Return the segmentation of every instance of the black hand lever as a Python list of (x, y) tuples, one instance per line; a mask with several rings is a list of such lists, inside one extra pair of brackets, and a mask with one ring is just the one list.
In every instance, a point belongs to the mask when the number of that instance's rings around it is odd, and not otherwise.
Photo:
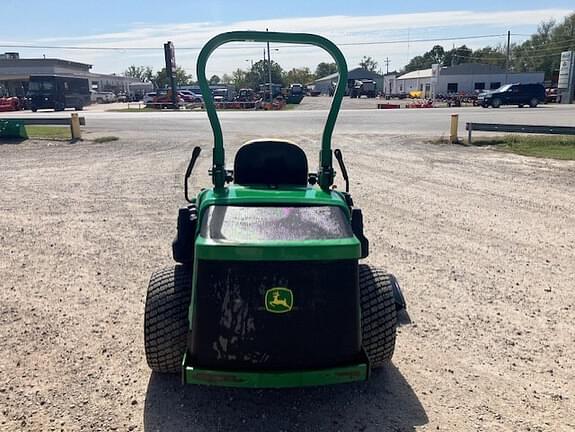
[(186, 202), (187, 201), (191, 203), (192, 202), (188, 196), (188, 180), (191, 174), (196, 161), (199, 156), (201, 152), (201, 148), (197, 145), (193, 150), (191, 158), (185, 174), (184, 181), (184, 190)]
[(340, 149), (334, 149), (334, 154), (337, 160), (342, 173), (342, 175), (345, 181), (346, 185), (346, 193), (349, 193), (349, 180), (346, 168), (344, 163), (342, 154)]

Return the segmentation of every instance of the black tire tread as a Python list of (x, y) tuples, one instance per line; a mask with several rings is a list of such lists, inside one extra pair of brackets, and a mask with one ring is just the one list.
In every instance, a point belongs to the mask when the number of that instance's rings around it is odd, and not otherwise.
[(364, 264), (359, 264), (359, 273), (360, 298), (362, 318), (362, 333), (363, 347), (368, 357), (372, 368), (382, 367), (392, 358), (395, 347), (397, 320), (396, 307), (392, 285), (391, 275), (380, 269)]
[(144, 327), (144, 339), (146, 358), (148, 365), (153, 371), (163, 373), (178, 373), (181, 369), (181, 361), (186, 349), (187, 334), (189, 329), (188, 312), (191, 297), (192, 279), (192, 272), (188, 266), (177, 265), (172, 267), (159, 270), (153, 273), (149, 282), (145, 306)]

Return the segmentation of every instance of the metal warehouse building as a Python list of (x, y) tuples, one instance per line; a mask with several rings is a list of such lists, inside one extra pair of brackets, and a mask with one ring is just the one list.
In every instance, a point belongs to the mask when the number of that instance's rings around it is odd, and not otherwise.
[(18, 53), (6, 53), (0, 55), (0, 96), (25, 96), (28, 88), (28, 83), (30, 76), (43, 75), (55, 75), (76, 77), (89, 79), (91, 88), (103, 91), (127, 91), (130, 83), (139, 82), (135, 79), (121, 76), (101, 74), (97, 74), (90, 72), (92, 65), (62, 59), (42, 58), (36, 58), (24, 59), (20, 58)]
[(385, 86), (386, 94), (404, 94), (413, 91), (422, 91), (425, 98), (432, 98), (442, 95), (470, 95), (483, 90), (493, 90), (505, 84), (514, 83), (528, 84), (544, 82), (544, 72), (524, 72), (520, 73), (510, 72), (496, 65), (473, 63), (466, 63), (448, 67), (436, 65), (429, 69), (413, 71), (396, 77), (389, 77), (386, 81)]

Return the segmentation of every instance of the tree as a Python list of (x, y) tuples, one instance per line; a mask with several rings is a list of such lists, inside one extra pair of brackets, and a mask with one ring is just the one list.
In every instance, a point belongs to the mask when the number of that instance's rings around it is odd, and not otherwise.
[(232, 81), (237, 91), (238, 91), (242, 88), (244, 88), (248, 87), (247, 76), (248, 74), (249, 73), (239, 68), (232, 72), (231, 82)]
[[(246, 78), (247, 86), (255, 90), (259, 90), (259, 86), (269, 82), (268, 61), (260, 60), (252, 65), (250, 72), (247, 73)], [(283, 77), (283, 70), (279, 64), (272, 60), (271, 67), (272, 83), (277, 84), (284, 84)]]
[[(166, 72), (165, 68), (158, 71), (152, 80), (152, 82), (156, 88), (164, 88), (170, 86), (170, 81)], [(189, 85), (193, 83), (192, 76), (187, 74), (183, 68), (177, 67), (175, 74), (175, 80), (177, 86)]]
[(506, 59), (505, 48), (501, 45), (494, 48), (489, 46), (473, 51), (472, 56), (472, 61), (475, 63), (492, 64), (504, 67), (506, 63)]
[(363, 69), (373, 72), (377, 69), (378, 63), (370, 56), (363, 56), (362, 60), (359, 62), (359, 66)]
[(330, 63), (322, 62), (317, 65), (315, 73), (315, 79), (323, 78), (324, 77), (332, 74), (338, 72), (336, 63)]
[(525, 71), (544, 71), (546, 79), (552, 79), (553, 75), (559, 70), (560, 64), (560, 53), (563, 51), (575, 50), (575, 12), (565, 18), (562, 23), (558, 24), (553, 20), (540, 23), (537, 31), (526, 41), (512, 48), (512, 55), (511, 66), (512, 70), (520, 72)]
[(225, 72), (222, 76), (221, 81), (224, 84), (229, 84), (233, 83), (233, 77), (226, 73)]
[(439, 45), (435, 45), (431, 50), (426, 53), (426, 59), (432, 62), (432, 64), (442, 64), (445, 58), (445, 51), (443, 47)]
[(287, 72), (284, 76), (284, 81), (286, 85), (294, 84), (295, 83), (306, 84), (311, 82), (314, 80), (314, 76), (308, 67), (304, 67), (302, 68), (294, 68)]
[(153, 71), (151, 67), (147, 66), (139, 66), (131, 65), (123, 74), (124, 76), (134, 78), (139, 80), (143, 82), (151, 82), (153, 75)]
[(443, 61), (443, 65), (447, 66), (451, 66), (465, 63), (469, 63), (473, 62), (473, 56), (472, 58), (473, 50), (463, 45), (452, 49), (446, 52)]
[(427, 69), (431, 68), (433, 64), (440, 64), (448, 66), (464, 63), (469, 63), (474, 61), (473, 56), (472, 58), (473, 51), (464, 45), (447, 51), (440, 45), (435, 45), (432, 49), (419, 56), (412, 58), (408, 64), (404, 67), (404, 71), (408, 72), (416, 70)]
[(217, 85), (219, 84), (221, 80), (219, 76), (214, 74), (214, 76), (213, 74), (209, 80), (209, 84), (212, 85)]

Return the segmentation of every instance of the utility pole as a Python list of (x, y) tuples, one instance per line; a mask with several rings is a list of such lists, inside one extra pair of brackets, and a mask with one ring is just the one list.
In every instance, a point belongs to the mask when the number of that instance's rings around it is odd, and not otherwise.
[[(268, 68), (269, 87), (270, 91), (270, 103), (272, 103), (273, 99), (273, 95), (272, 76), (272, 72), (271, 68), (272, 68), (271, 58), (270, 49), (270, 45), (269, 41), (267, 42)], [(266, 28), (266, 32), (268, 32), (268, 28)]]
[(511, 33), (509, 30), (507, 33), (507, 41), (506, 60), (506, 85), (508, 82), (508, 76), (510, 64), (510, 39)]
[(388, 57), (387, 56), (384, 62), (386, 65), (386, 74), (390, 73), (389, 72), (389, 65), (390, 61)]

